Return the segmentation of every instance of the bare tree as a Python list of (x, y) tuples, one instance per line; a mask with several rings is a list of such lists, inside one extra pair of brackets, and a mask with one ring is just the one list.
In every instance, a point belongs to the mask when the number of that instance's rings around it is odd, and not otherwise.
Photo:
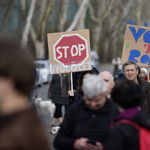
[(98, 1), (94, 4), (97, 5), (97, 12), (95, 16), (94, 13), (94, 9), (92, 3), (93, 2), (92, 0), (89, 7), (90, 11), (90, 16), (93, 26), (91, 32), (91, 38), (92, 44), (92, 48), (98, 52), (99, 46), (99, 42), (101, 34), (102, 28), (102, 22), (107, 18), (113, 7), (115, 0), (107, 0), (103, 1)]
[[(80, 19), (83, 19), (84, 17), (84, 15), (80, 18), (80, 15), (83, 13), (83, 10), (85, 14), (85, 9), (87, 9), (87, 7), (84, 7), (88, 5), (89, 1), (90, 0), (83, 0), (82, 3), (81, 2), (78, 10), (77, 13), (76, 13), (72, 23), (71, 24), (66, 31), (66, 32), (71, 31), (75, 29), (79, 20)], [(78, 28), (79, 28), (79, 27), (78, 26)]]
[[(89, 6), (89, 2), (88, 0), (84, 6), (84, 9), (82, 9), (82, 12), (79, 17), (78, 21), (76, 25), (76, 30), (80, 30), (85, 29), (85, 20), (87, 13), (87, 11)], [(81, 0), (77, 0), (79, 6), (81, 6), (82, 2)]]
[(141, 17), (142, 13), (142, 0), (138, 0), (139, 4), (137, 7), (136, 12), (136, 19), (137, 25), (141, 25), (142, 23), (142, 15)]
[(20, 3), (21, 11), (23, 18), (23, 20), (27, 19), (25, 18), (26, 14), (26, 0), (21, 0)]
[(28, 36), (31, 22), (34, 10), (36, 2), (36, 0), (32, 0), (30, 4), (30, 6), (28, 14), (26, 21), (25, 27), (23, 31), (22, 37), (22, 41), (21, 42), (23, 47), (26, 47), (28, 40)]
[(138, 1), (136, 0), (128, 0), (124, 5), (122, 4), (123, 6), (122, 13), (120, 13), (119, 19), (116, 23), (115, 22), (111, 28), (113, 29), (112, 37), (113, 41), (113, 48), (112, 46), (113, 50), (113, 58), (117, 53), (117, 45), (118, 39), (117, 32), (122, 25), (123, 27), (123, 24), (122, 23), (126, 21), (128, 16), (130, 13), (133, 7), (134, 8), (138, 5)]
[(42, 0), (41, 3), (41, 5), (46, 5), (46, 7), (45, 12), (44, 12), (41, 20), (37, 26), (39, 26), (39, 30), (37, 32), (32, 24), (30, 27), (30, 32), (34, 45), (35, 45), (36, 55), (37, 58), (45, 58), (45, 51), (44, 42), (45, 28), (47, 19), (51, 9), (52, 1), (54, 0), (48, 0), (48, 4), (43, 1), (45, 0)]
[[(48, 0), (42, 0), (42, 4), (41, 2), (39, 13), (40, 11), (39, 16), (38, 24), (40, 24), (40, 22), (41, 22), (46, 9)], [(38, 26), (38, 32), (40, 27), (41, 26)]]
[(67, 12), (68, 8), (69, 0), (62, 0), (61, 9), (59, 13), (59, 20), (58, 27), (58, 31), (63, 32), (64, 31), (64, 27), (66, 20)]
[[(111, 57), (115, 57), (113, 56), (117, 55), (118, 50), (118, 46), (120, 42), (120, 38), (121, 40), (123, 38), (126, 21), (127, 21), (130, 16), (131, 19), (131, 14), (134, 12), (130, 10), (134, 9), (139, 5), (139, 1), (133, 0), (129, 0), (125, 1), (121, 0), (116, 0), (116, 1), (111, 12), (107, 18), (107, 26), (105, 25), (102, 27), (105, 28), (107, 27), (106, 32), (108, 33), (105, 35), (103, 35), (105, 40), (104, 42), (103, 61), (106, 62), (107, 62), (108, 55), (110, 57), (109, 49), (110, 49), (112, 53)], [(135, 15), (132, 17), (135, 18)], [(110, 46), (111, 44), (111, 48)]]
[(9, 13), (13, 4), (13, 0), (10, 0), (8, 4), (8, 6), (5, 13), (4, 20), (2, 26), (0, 30), (1, 33), (7, 24), (8, 19), (9, 15)]

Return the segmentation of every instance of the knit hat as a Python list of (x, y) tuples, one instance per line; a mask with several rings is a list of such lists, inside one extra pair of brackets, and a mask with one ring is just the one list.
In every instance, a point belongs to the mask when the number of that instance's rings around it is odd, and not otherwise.
[(145, 68), (141, 68), (141, 72), (143, 70), (147, 76), (147, 69)]

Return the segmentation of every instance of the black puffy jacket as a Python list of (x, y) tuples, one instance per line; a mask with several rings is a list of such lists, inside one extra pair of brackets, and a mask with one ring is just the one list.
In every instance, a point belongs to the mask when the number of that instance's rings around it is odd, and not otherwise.
[[(134, 126), (130, 124), (120, 123), (119, 124), (117, 123), (112, 130), (110, 135), (109, 138), (106, 149), (104, 150), (139, 150), (139, 132)], [(131, 117), (131, 113), (124, 112), (124, 113), (119, 115), (115, 120), (115, 122), (114, 124), (118, 121), (122, 119), (127, 119), (132, 121), (136, 123), (141, 127), (146, 127), (144, 128), (150, 129), (150, 120), (148, 120), (145, 114), (141, 111), (139, 111), (132, 119)]]

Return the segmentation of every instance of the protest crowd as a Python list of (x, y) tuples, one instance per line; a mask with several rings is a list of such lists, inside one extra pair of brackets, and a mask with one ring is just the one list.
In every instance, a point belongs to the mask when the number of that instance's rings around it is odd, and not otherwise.
[[(118, 80), (108, 71), (99, 72), (93, 66), (91, 70), (83, 71), (78, 74), (74, 73), (74, 75), (78, 75), (76, 83), (77, 85), (77, 89), (72, 90), (70, 82), (71, 82), (69, 73), (54, 75), (48, 91), (48, 98), (51, 98), (56, 107), (54, 114), (54, 118), (50, 128), (56, 128), (55, 123), (58, 118), (59, 120), (59, 129), (55, 135), (53, 143), (54, 149), (67, 150), (75, 149), (82, 150), (146, 150), (150, 144), (150, 83), (144, 79), (143, 75), (139, 74), (139, 66), (133, 61), (128, 61), (123, 64), (122, 69), (124, 76)], [(21, 149), (30, 150), (37, 149), (49, 149), (48, 142), (41, 122), (36, 113), (35, 105), (29, 105), (28, 99), (30, 94), (36, 77), (35, 70), (32, 60), (27, 51), (18, 44), (7, 39), (0, 39), (0, 65), (0, 79), (1, 83), (0, 90), (0, 149), (10, 149), (14, 150)], [(62, 115), (62, 105), (66, 105), (65, 116)], [(147, 74), (146, 69), (141, 68), (141, 72), (144, 76)], [(24, 68), (21, 73), (18, 74), (18, 69), (22, 68)], [(12, 54), (10, 51), (10, 47), (13, 52)]]
[[(128, 35), (129, 31), (134, 35), (123, 48), (122, 58), (115, 56), (112, 61), (114, 69), (112, 74), (106, 70), (101, 72), (91, 64), (91, 60), (89, 38), (89, 30), (76, 31), (67, 33), (52, 33), (48, 34), (48, 38), (50, 61), (50, 68), (53, 76), (51, 82), (48, 82), (47, 100), (43, 101), (37, 94), (32, 100), (32, 93), (35, 88), (35, 82), (37, 78), (36, 69), (33, 59), (25, 47), (15, 41), (5, 38), (0, 37), (0, 150), (52, 150), (52, 147), (57, 150), (150, 150), (150, 72), (148, 67), (149, 61), (148, 53), (150, 49), (148, 45), (146, 53), (139, 53), (139, 50), (129, 50), (129, 44), (133, 47), (131, 41), (138, 43), (138, 39), (143, 33), (147, 35), (143, 39), (146, 44), (149, 33), (145, 33), (146, 29), (141, 30), (141, 27), (136, 27), (127, 25)], [(50, 125), (51, 129), (48, 133), (49, 136), (53, 135), (54, 138), (48, 140), (41, 118), (39, 116), (44, 109), (49, 111), (53, 120)], [(62, 106), (65, 106), (65, 113), (62, 112)], [(135, 32), (135, 28), (139, 29), (138, 35)], [(137, 53), (141, 59), (136, 60)], [(49, 145), (49, 140), (51, 140), (52, 145)], [(56, 125), (57, 120), (60, 125)], [(129, 39), (125, 38), (126, 42)], [(68, 44), (73, 43), (72, 46)]]

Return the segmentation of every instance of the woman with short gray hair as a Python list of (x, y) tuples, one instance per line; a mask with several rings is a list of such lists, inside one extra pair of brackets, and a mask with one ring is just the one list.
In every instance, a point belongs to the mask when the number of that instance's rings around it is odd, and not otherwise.
[(86, 77), (83, 81), (82, 89), (84, 93), (85, 96), (86, 94), (87, 98), (88, 98), (90, 99), (99, 95), (100, 94), (105, 94), (107, 90), (106, 85), (103, 79), (99, 76), (93, 75), (89, 75), (91, 76)]
[(118, 113), (118, 111), (115, 105), (108, 99), (106, 99), (106, 95), (105, 94), (107, 90), (106, 87), (104, 80), (100, 77), (96, 75), (91, 75), (84, 77), (82, 87), (83, 93), (84, 91), (84, 96), (82, 100), (77, 102), (71, 106), (66, 115), (60, 129), (59, 130), (54, 140), (54, 148), (57, 149), (69, 149), (67, 150), (75, 149), (79, 150), (88, 149), (97, 150), (101, 150), (106, 146), (107, 140), (109, 134), (109, 130), (110, 124), (112, 120)]

